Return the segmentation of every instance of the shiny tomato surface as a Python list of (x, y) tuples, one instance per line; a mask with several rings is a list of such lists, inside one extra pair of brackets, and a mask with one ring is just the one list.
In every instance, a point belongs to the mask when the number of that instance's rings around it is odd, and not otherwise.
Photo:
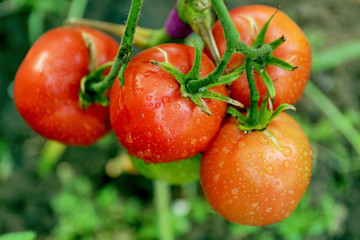
[(310, 180), (312, 168), (312, 156), (313, 152), (306, 136), (296, 121), (289, 115), (281, 112), (267, 127), (264, 131), (255, 131), (248, 133), (238, 130), (233, 117), (225, 120), (217, 135), (208, 149), (203, 156), (200, 171), (201, 182), (206, 196), (212, 208), (229, 221), (246, 225), (261, 226), (281, 221), (290, 216), (291, 212), (296, 208), (306, 190)]
[[(112, 127), (118, 139), (131, 155), (153, 163), (169, 162), (188, 158), (205, 150), (218, 130), (226, 110), (226, 103), (216, 100), (206, 99), (202, 100), (211, 112), (211, 117), (205, 113), (189, 99), (181, 96), (178, 82), (172, 75), (158, 66), (151, 65), (150, 61), (155, 60), (169, 63), (183, 73), (189, 73), (194, 61), (194, 48), (186, 45), (178, 44), (164, 44), (141, 52), (130, 61), (125, 72), (125, 82), (124, 87), (120, 87), (119, 81), (114, 82), (110, 96), (110, 115)], [(203, 53), (201, 64), (200, 77), (204, 77), (214, 70), (214, 63)], [(226, 86), (215, 86), (211, 90), (227, 95)]]
[(21, 115), (31, 128), (44, 137), (70, 145), (90, 145), (110, 131), (109, 112), (108, 107), (93, 104), (85, 110), (80, 107), (79, 96), (80, 80), (94, 68), (114, 59), (119, 45), (115, 40), (101, 32), (87, 28), (67, 27), (60, 27), (49, 31), (39, 38), (26, 55), (16, 74), (14, 88), (14, 99), (16, 107)]

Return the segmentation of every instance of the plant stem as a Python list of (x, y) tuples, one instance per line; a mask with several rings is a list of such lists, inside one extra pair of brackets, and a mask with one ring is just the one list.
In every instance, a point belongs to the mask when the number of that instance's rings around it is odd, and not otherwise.
[[(93, 84), (90, 88), (94, 90), (100, 88), (100, 89), (109, 88), (113, 83), (116, 78), (119, 74), (119, 72), (123, 72), (132, 54), (133, 47), (132, 46), (133, 38), (134, 40), (135, 30), (138, 22), (140, 11), (144, 0), (133, 0), (132, 3), (126, 25), (123, 38), (122, 38), (120, 46), (116, 57), (113, 65), (109, 73), (104, 80), (98, 83)], [(124, 78), (121, 75), (120, 78)]]
[(174, 239), (170, 216), (169, 208), (170, 202), (170, 189), (169, 184), (163, 181), (158, 180), (154, 180), (154, 185), (155, 203), (157, 211), (158, 226), (159, 238), (161, 240), (172, 240)]
[(51, 171), (56, 163), (61, 157), (66, 149), (66, 145), (61, 143), (49, 140), (47, 140), (42, 149), (38, 160), (37, 172), (39, 176), (44, 177), (48, 176), (48, 175)]
[(72, 0), (72, 2), (69, 9), (67, 18), (82, 18), (85, 12), (87, 4), (88, 4), (88, 0)]
[(250, 98), (251, 106), (250, 104), (249, 123), (252, 125), (256, 125), (256, 124), (258, 120), (258, 102), (260, 98), (259, 94), (257, 90), (254, 78), (253, 71), (253, 61), (247, 58), (245, 60), (245, 64), (246, 74), (250, 91)]

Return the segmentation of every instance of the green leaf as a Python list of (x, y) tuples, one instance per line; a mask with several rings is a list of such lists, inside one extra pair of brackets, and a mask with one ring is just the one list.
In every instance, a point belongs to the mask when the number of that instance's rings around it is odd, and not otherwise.
[(265, 38), (268, 27), (271, 21), (277, 12), (277, 10), (268, 20), (260, 31), (252, 46), (255, 48), (258, 48), (262, 46), (265, 42)]
[(255, 64), (255, 67), (257, 71), (262, 78), (267, 88), (270, 98), (273, 99), (275, 98), (276, 92), (273, 82), (273, 81), (265, 69), (266, 68), (261, 67), (259, 64)]

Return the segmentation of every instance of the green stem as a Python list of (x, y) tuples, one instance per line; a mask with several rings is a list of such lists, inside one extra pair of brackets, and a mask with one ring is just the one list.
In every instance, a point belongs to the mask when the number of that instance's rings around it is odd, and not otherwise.
[(247, 45), (241, 40), (240, 35), (231, 19), (230, 15), (223, 0), (212, 0), (213, 7), (221, 23), (224, 33), (226, 44), (226, 49), (220, 61), (215, 70), (206, 77), (202, 79), (192, 80), (188, 82), (187, 86), (191, 92), (197, 92), (197, 90), (211, 84), (215, 83), (224, 72), (229, 61), (234, 52), (239, 52), (245, 55), (245, 57), (253, 60), (259, 57), (269, 55), (272, 51), (271, 46), (267, 44), (255, 49)]
[(170, 216), (169, 208), (170, 202), (170, 189), (169, 185), (165, 182), (158, 180), (154, 180), (154, 185), (155, 203), (156, 207), (158, 216), (157, 215), (158, 223), (159, 239), (162, 240), (172, 240), (174, 239)]
[(66, 145), (65, 145), (61, 143), (49, 140), (48, 140), (43, 147), (40, 154), (38, 161), (37, 172), (39, 176), (44, 177), (48, 176), (54, 166), (58, 161), (61, 157), (66, 149)]
[[(144, 0), (133, 0), (132, 3), (126, 25), (123, 38), (122, 38), (120, 46), (116, 57), (113, 65), (109, 73), (106, 78), (102, 81), (94, 85), (94, 89), (91, 85), (90, 89), (96, 91), (96, 88), (100, 87), (101, 88), (109, 88), (113, 83), (116, 78), (119, 74), (119, 72), (123, 72), (126, 67), (129, 60), (132, 54), (133, 48), (132, 43), (134, 38), (135, 32), (136, 27), (138, 22), (140, 11)], [(121, 85), (123, 85), (123, 76), (119, 76), (120, 78)]]
[(71, 4), (69, 9), (67, 18), (82, 18), (85, 12), (87, 4), (88, 4), (88, 0), (73, 0)]
[(44, 30), (44, 24), (45, 16), (45, 12), (42, 11), (37, 9), (33, 9), (35, 10), (32, 10), (28, 18), (28, 30), (29, 40), (30, 44), (32, 44), (43, 34)]

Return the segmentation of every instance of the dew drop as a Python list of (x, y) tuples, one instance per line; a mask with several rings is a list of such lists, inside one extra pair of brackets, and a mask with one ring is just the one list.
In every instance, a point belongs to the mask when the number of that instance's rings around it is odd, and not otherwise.
[(272, 211), (272, 208), (270, 207), (266, 209), (266, 210), (264, 211), (268, 213)]
[(264, 136), (260, 136), (257, 140), (260, 144), (267, 145), (268, 143), (267, 137), (266, 139)]
[(250, 174), (251, 173), (247, 170), (244, 171), (244, 176), (249, 176)]
[(126, 142), (130, 143), (130, 144), (134, 142), (133, 138), (132, 137), (131, 133), (128, 133), (126, 136)]
[(254, 208), (255, 208), (260, 204), (257, 202), (255, 202), (250, 205)]
[(152, 97), (153, 96), (150, 95), (146, 96), (146, 100), (149, 101), (153, 100), (152, 99)]
[(213, 178), (214, 182), (218, 182), (220, 178), (220, 174), (216, 174)]
[(174, 129), (170, 129), (170, 133), (173, 135), (175, 135), (175, 130)]
[(232, 188), (232, 193), (233, 195), (237, 195), (239, 193), (239, 189), (238, 188), (234, 188), (233, 190)]
[(283, 165), (285, 168), (289, 168), (290, 164), (291, 163), (287, 160), (286, 159), (283, 163)]
[(243, 149), (245, 146), (245, 142), (241, 141), (241, 143), (240, 141), (238, 145), (240, 149)]
[(157, 109), (161, 107), (161, 103), (160, 102), (156, 102), (155, 105), (155, 109)]
[(195, 144), (197, 143), (197, 139), (195, 138), (191, 138), (190, 140), (190, 144), (194, 145)]
[(177, 110), (181, 108), (180, 104), (176, 103), (175, 105), (175, 109), (177, 109)]
[(291, 195), (294, 195), (295, 193), (295, 191), (294, 190), (290, 190), (287, 192)]
[(247, 159), (250, 159), (251, 157), (251, 153), (247, 153), (246, 156)]
[(272, 166), (271, 165), (267, 165), (264, 167), (265, 173), (266, 171), (269, 175), (273, 175), (274, 174), (274, 170)]
[(282, 154), (287, 157), (290, 157), (292, 155), (292, 151), (290, 147), (284, 146), (283, 149)]
[(221, 168), (224, 166), (224, 161), (222, 161), (217, 165)]

